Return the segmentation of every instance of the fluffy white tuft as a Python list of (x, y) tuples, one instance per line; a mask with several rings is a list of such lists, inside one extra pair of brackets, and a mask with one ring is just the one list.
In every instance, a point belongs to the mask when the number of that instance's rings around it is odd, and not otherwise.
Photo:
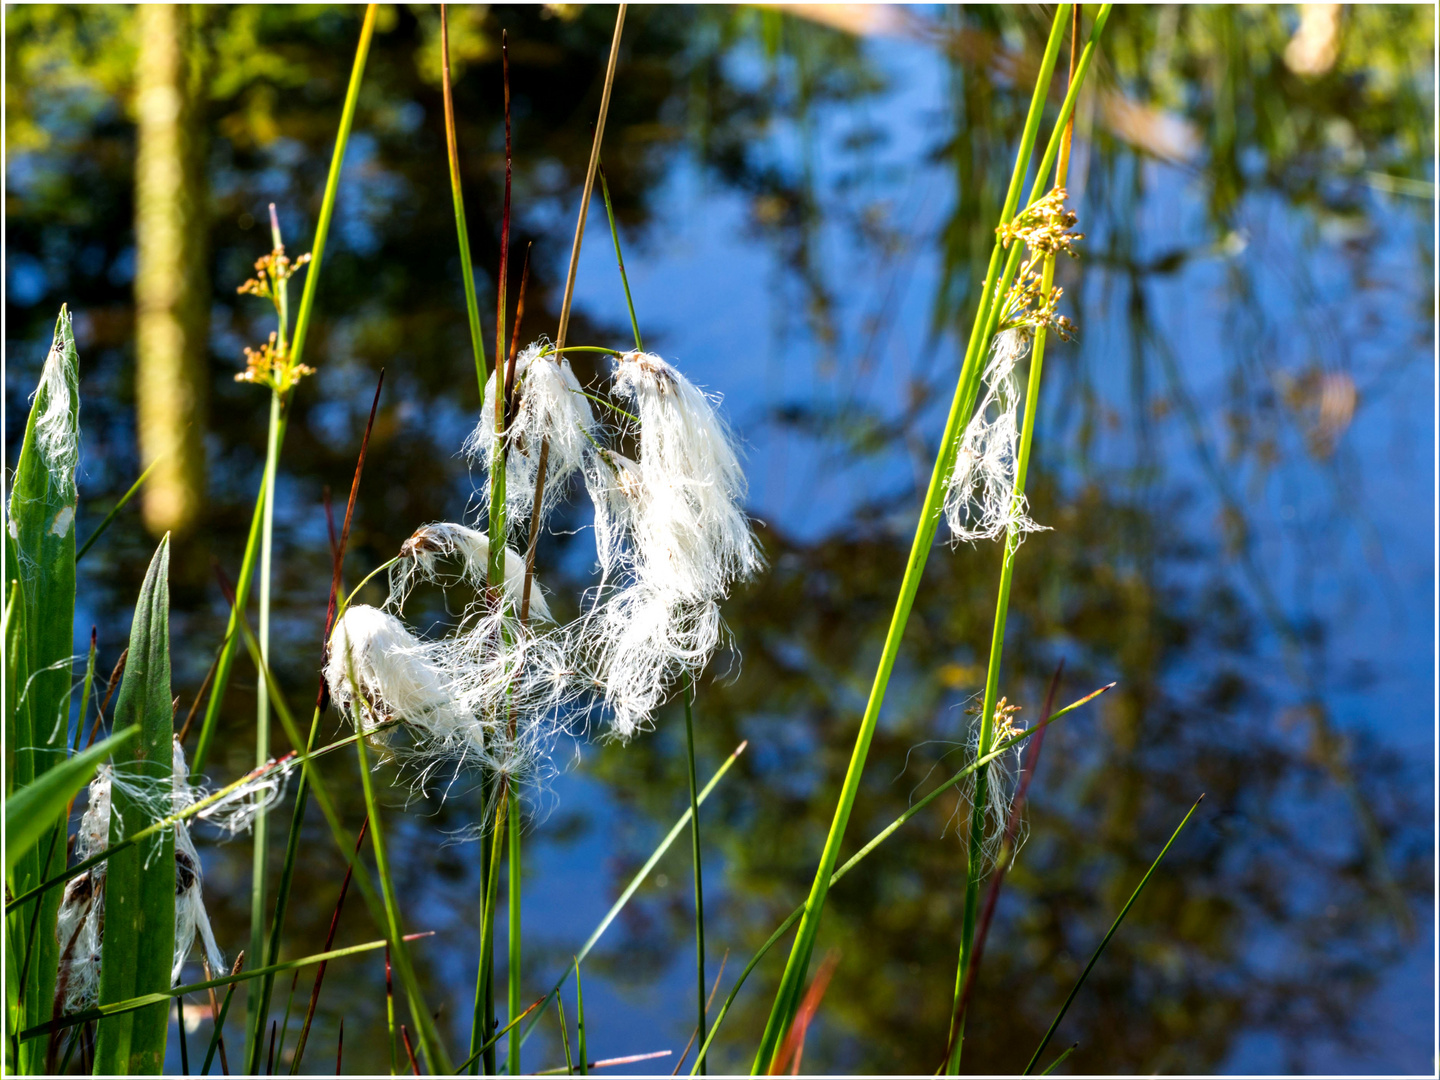
[[(528, 346), (516, 359), (515, 413), (505, 434), (506, 490), (507, 522), (528, 536), (542, 445), (546, 448), (545, 485), (541, 508), (542, 518), (563, 500), (569, 479), (581, 472), (595, 444), (597, 424), (592, 409), (567, 359), (540, 355), (549, 344), (542, 340)], [(490, 471), (494, 458), (501, 441), (495, 433), (495, 371), (486, 386), (480, 421), (463, 446), (464, 454)]]
[(595, 454), (586, 478), (596, 510), (597, 549), (607, 580), (614, 574), (618, 582), (601, 588), (585, 621), (587, 667), (603, 688), (613, 735), (624, 740), (646, 726), (681, 674), (702, 668), (721, 640), (719, 605), (735, 581), (749, 577), (764, 565), (741, 501), (747, 488), (731, 436), (713, 401), (662, 358), (633, 351), (620, 358), (614, 382), (616, 394), (634, 405), (640, 424), (638, 462), (610, 452)]
[(39, 386), (32, 397), (44, 393), (44, 407), (36, 419), (34, 430), (37, 448), (53, 482), (58, 484), (62, 499), (72, 499), (75, 494), (75, 473), (79, 457), (79, 436), (77, 419), (72, 414), (78, 395), (78, 368), (67, 360), (75, 351), (70, 315), (62, 310), (53, 342), (43, 367)]
[[(487, 582), (490, 547), (488, 536), (484, 533), (457, 523), (442, 522), (421, 526), (402, 546), (400, 560), (390, 569), (390, 594), (385, 606), (399, 611), (418, 580), (446, 585), (463, 582), (475, 588), (484, 588)], [(517, 552), (507, 546), (504, 559), (504, 596), (517, 611), (522, 601), (525, 572), (524, 558)], [(529, 614), (532, 619), (549, 622), (552, 618), (538, 581), (532, 581)], [(455, 576), (446, 575), (437, 568), (437, 560), (453, 560), (460, 565), (460, 573)]]
[(963, 433), (947, 487), (944, 511), (955, 541), (972, 541), (1002, 537), (1013, 527), (1019, 534), (1044, 529), (1028, 517), (1025, 497), (1016, 495), (1016, 476), (1020, 436), (1018, 414), (1021, 396), (1017, 365), (1029, 351), (1031, 336), (1027, 328), (1015, 328), (996, 335), (984, 377), (987, 392)]

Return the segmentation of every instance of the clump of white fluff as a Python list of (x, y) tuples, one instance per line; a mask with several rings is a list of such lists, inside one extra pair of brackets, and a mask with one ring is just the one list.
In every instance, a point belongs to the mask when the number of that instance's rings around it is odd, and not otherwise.
[(1031, 336), (1027, 328), (1015, 328), (996, 335), (984, 377), (986, 392), (961, 439), (947, 487), (944, 511), (955, 541), (999, 538), (1013, 527), (1019, 534), (1044, 529), (1028, 517), (1026, 497), (1015, 494), (1020, 434), (1017, 414), (1021, 398), (1017, 365), (1029, 351)]
[[(418, 580), (443, 584), (463, 582), (475, 588), (482, 588), (487, 584), (490, 544), (487, 534), (457, 523), (441, 522), (422, 526), (402, 546), (400, 559), (390, 569), (390, 593), (386, 606), (398, 611)], [(504, 597), (517, 610), (521, 606), (525, 574), (524, 558), (517, 552), (507, 546), (504, 558)], [(532, 580), (529, 612), (530, 618), (550, 622), (552, 618), (538, 582)], [(445, 575), (436, 565), (440, 559), (454, 560), (460, 567), (460, 573), (453, 577)]]
[[(348, 711), (359, 730), (369, 733), (395, 719), (424, 728), (435, 726), (438, 713), (457, 713), (447, 692), (449, 677), (431, 655), (427, 644), (410, 632), (398, 618), (381, 609), (365, 605), (351, 605), (337, 621), (330, 639), (324, 673), (332, 700)], [(438, 722), (450, 726), (460, 718), (454, 716)]]
[[(187, 958), (198, 933), (206, 959), (212, 972), (223, 972), (224, 958), (215, 940), (202, 895), (203, 875), (200, 859), (185, 822), (175, 824), (176, 894), (175, 906), (176, 922), (174, 962), (172, 968), (172, 985), (178, 984)], [(173, 742), (173, 812), (184, 810), (195, 802), (200, 791), (188, 783), (188, 768), (180, 741)]]
[(395, 616), (380, 609), (356, 604), (345, 611), (332, 633), (325, 673), (332, 699), (345, 709), (360, 730), (368, 732), (389, 721), (398, 721), (411, 738), (409, 747), (395, 747), (395, 753), (419, 768), (421, 783), (442, 764), (479, 766), (494, 773), (519, 777), (532, 775), (558, 729), (554, 719), (576, 693), (576, 682), (568, 660), (570, 647), (565, 633), (535, 633), (504, 613), (474, 609), (454, 634), (439, 640), (422, 640)]
[[(546, 467), (541, 509), (542, 519), (564, 498), (567, 482), (582, 470), (594, 446), (597, 423), (589, 403), (567, 359), (543, 355), (549, 344), (542, 340), (527, 346), (516, 359), (515, 390), (516, 407), (504, 437), (506, 448), (506, 512), (511, 527), (528, 532), (539, 471), (542, 443), (545, 447)], [(503, 374), (505, 365), (498, 365), (486, 385), (480, 421), (463, 446), (464, 453), (490, 471), (501, 440), (495, 433), (495, 390), (497, 374)]]
[(611, 713), (611, 733), (624, 740), (645, 725), (683, 672), (700, 670), (716, 648), (722, 632), (718, 604), (735, 581), (749, 577), (763, 565), (742, 501), (747, 487), (732, 438), (713, 401), (664, 360), (651, 354), (631, 352), (619, 359), (614, 386), (618, 396), (633, 403), (640, 423), (638, 463), (613, 453), (597, 454), (586, 475), (596, 510), (597, 550), (607, 577), (618, 570), (621, 583), (598, 593), (602, 598), (589, 612), (589, 663)]
[(41, 380), (33, 396), (44, 393), (44, 407), (36, 419), (34, 430), (37, 448), (53, 483), (58, 484), (62, 499), (71, 499), (75, 493), (75, 473), (79, 457), (79, 437), (77, 420), (72, 412), (78, 397), (78, 364), (70, 362), (76, 353), (69, 310), (62, 309), (56, 327), (54, 338), (42, 370)]
[(613, 383), (616, 394), (633, 402), (640, 422), (639, 490), (632, 511), (631, 526), (637, 557), (647, 562), (646, 575), (690, 599), (725, 596), (731, 583), (758, 571), (763, 563), (748, 519), (740, 505), (747, 491), (745, 478), (728, 427), (715, 409), (715, 402), (659, 356), (634, 351), (620, 358)]
[[(58, 988), (66, 1013), (93, 1006), (98, 991), (104, 924), (105, 861), (67, 883), (57, 922), (57, 942), (60, 949), (60, 976)], [(88, 788), (88, 804), (76, 837), (76, 859), (83, 861), (107, 849), (112, 831), (112, 791), (119, 786), (148, 816), (157, 819), (188, 809), (204, 792), (190, 785), (183, 750), (177, 740), (173, 745), (171, 782), (167, 790), (150, 778), (128, 778), (108, 765), (102, 766)], [(176, 890), (172, 985), (177, 984), (198, 934), (212, 971), (224, 970), (223, 956), (215, 940), (203, 901), (201, 861), (184, 821), (174, 823)], [(113, 831), (120, 840), (120, 819), (114, 819)]]

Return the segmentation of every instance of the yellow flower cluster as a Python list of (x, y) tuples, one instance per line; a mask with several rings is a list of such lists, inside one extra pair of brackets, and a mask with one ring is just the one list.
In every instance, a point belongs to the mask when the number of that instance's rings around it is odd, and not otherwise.
[(1078, 217), (1065, 207), (1066, 189), (1057, 186), (1009, 222), (997, 228), (997, 236), (1002, 246), (1008, 249), (1017, 240), (1026, 246), (1026, 255), (1002, 309), (1001, 328), (1050, 326), (1064, 342), (1075, 335), (1074, 323), (1056, 313), (1056, 306), (1064, 290), (1057, 285), (1046, 291), (1043, 285), (1043, 262), (1058, 252), (1077, 258), (1074, 242), (1084, 235), (1073, 230)]

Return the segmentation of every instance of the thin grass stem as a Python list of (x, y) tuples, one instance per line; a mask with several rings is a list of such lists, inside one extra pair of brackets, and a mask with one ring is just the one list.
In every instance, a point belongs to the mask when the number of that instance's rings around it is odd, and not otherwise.
[(1192, 806), (1165, 845), (1152, 863), (1094, 952), (1026, 1066), (1022, 1075), (1029, 1075), (1037, 1062), (1101, 954), (1114, 936), (1131, 908), (1139, 897), (1153, 874), (1205, 797), (1203, 793)]
[(448, 165), (465, 296), (468, 323), (474, 357), (478, 391), (482, 402), (487, 378), (487, 364), (479, 316), (460, 173), (449, 58), (447, 4), (440, 7), (441, 22), (442, 83)]
[[(684, 695), (688, 783), (691, 814), (691, 825), (696, 953), (698, 1038), (705, 1039), (707, 1024), (707, 1005), (706, 1001), (704, 909), (702, 871), (702, 855), (699, 823), (693, 727), (693, 706), (695, 695), (694, 675), (689, 672)], [(700, 1076), (707, 1072), (703, 1055), (696, 1059)]]
[[(963, 1051), (964, 987), (969, 978), (979, 900), (979, 884), (986, 870), (983, 852), (989, 773), (982, 769), (977, 774), (972, 802), (967, 875), (960, 954), (957, 965), (947, 1056), (947, 1072), (952, 1075), (958, 1072)], [(1012, 523), (1005, 538), (979, 730), (978, 753), (986, 753), (992, 740), (1005, 632), (1015, 559), (1021, 539), (1019, 528)], [(1055, 151), (1058, 155), (1056, 185), (1064, 187), (1068, 162), (1068, 139), (1074, 100), (1094, 45), (1109, 11), (1103, 8), (1084, 60), (1076, 62), (1072, 45), (1071, 69), (1065, 102), (1071, 107), (1061, 112), (1032, 190), (1032, 203), (1043, 189)], [(1024, 505), (1024, 492), (1035, 427), (1038, 419), (1038, 402), (1048, 329), (1043, 323), (1036, 330), (1031, 357), (1012, 505), (1018, 509)], [(1041, 295), (1049, 296), (1054, 276), (1054, 253), (1043, 259)], [(1009, 264), (1017, 264), (1023, 245), (1017, 242), (1012, 245)], [(993, 324), (998, 318), (1000, 304), (997, 296), (987, 322)], [(1063, 13), (1057, 11), (1055, 29), (1063, 25)], [(1007, 264), (1007, 280), (1013, 277)]]
[(637, 351), (643, 351), (644, 347), (636, 315), (632, 296), (624, 266), (620, 242), (607, 180), (603, 164), (597, 162), (598, 173), (610, 231), (615, 249), (617, 264), (625, 294)]

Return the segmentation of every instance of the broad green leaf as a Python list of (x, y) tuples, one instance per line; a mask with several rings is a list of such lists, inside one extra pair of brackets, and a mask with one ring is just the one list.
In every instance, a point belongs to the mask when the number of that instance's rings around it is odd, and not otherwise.
[(10, 796), (5, 804), (5, 858), (7, 875), (18, 858), (32, 849), (48, 831), (49, 826), (61, 817), (71, 799), (90, 781), (99, 765), (112, 753), (118, 750), (135, 736), (136, 730), (130, 727), (77, 754)]
[[(7, 759), (7, 792), (15, 791), (65, 760), (69, 717), (75, 581), (75, 471), (78, 454), (78, 360), (68, 311), (62, 307), (28, 418), (9, 493), (7, 531), (7, 584), (20, 583), (15, 664), (23, 666), (13, 712), (6, 708), (14, 762)], [(36, 953), (29, 963), (24, 987), (26, 1023), (47, 1019), (52, 1008), (59, 949), (53, 931), (61, 896), (54, 892), (10, 924), (28, 942), (33, 935)], [(38, 843), (14, 865), (11, 886), (24, 890), (64, 868), (64, 838)], [(22, 1048), (18, 1069), (32, 1073), (43, 1066), (44, 1045)], [(40, 918), (40, 927), (31, 935), (29, 920)], [(63, 823), (55, 821), (50, 828), (62, 831)]]
[[(138, 726), (138, 737), (115, 762), (132, 783), (112, 788), (111, 844), (170, 812), (173, 749), (168, 617), (169, 535), (158, 547), (143, 584), (131, 628), (127, 664), (115, 708), (114, 723), (118, 729)], [(112, 855), (107, 866), (99, 1002), (103, 1005), (169, 989), (174, 946), (175, 894), (174, 832), (167, 829)], [(95, 1073), (157, 1075), (163, 1070), (168, 1020), (168, 1005), (163, 1002), (99, 1021), (95, 1062)], [(137, 786), (150, 798), (137, 798)]]

